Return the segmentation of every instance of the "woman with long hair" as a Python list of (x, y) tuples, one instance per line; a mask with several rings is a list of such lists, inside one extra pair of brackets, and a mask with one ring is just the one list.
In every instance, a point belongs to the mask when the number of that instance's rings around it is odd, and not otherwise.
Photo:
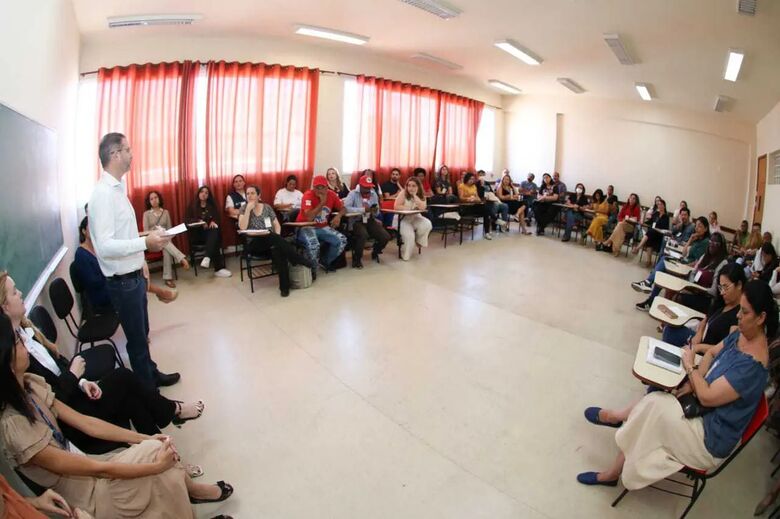
[[(171, 216), (167, 209), (164, 208), (164, 201), (162, 195), (157, 191), (152, 190), (148, 192), (145, 198), (145, 204), (146, 210), (143, 215), (143, 228), (144, 232), (149, 232), (159, 227), (166, 230), (173, 227)], [(162, 277), (166, 285), (170, 288), (175, 288), (176, 284), (173, 278), (173, 274), (172, 269), (174, 262), (180, 264), (184, 270), (189, 270), (190, 266), (186, 256), (170, 241), (163, 249), (163, 272)]]
[(225, 267), (225, 263), (221, 248), (221, 234), (219, 224), (219, 216), (210, 187), (204, 185), (199, 188), (195, 198), (189, 210), (191, 240), (195, 243), (201, 243), (205, 245), (205, 255), (200, 264), (202, 268), (207, 269), (213, 267), (215, 277), (229, 277), (233, 274)]
[[(427, 247), (429, 235), (432, 229), (432, 222), (421, 214), (408, 215), (402, 219), (399, 230), (402, 239), (401, 250), (401, 259), (407, 262), (411, 257), (415, 244), (421, 247)], [(417, 177), (413, 176), (407, 180), (405, 185), (396, 198), (394, 208), (396, 210), (416, 210), (425, 211), (427, 206), (422, 184)]]
[(230, 218), (236, 219), (240, 210), (246, 203), (246, 194), (245, 189), (246, 183), (245, 176), (238, 174), (233, 177), (231, 184), (231, 188), (225, 200), (225, 211)]
[(625, 240), (626, 236), (632, 236), (639, 221), (641, 214), (641, 206), (639, 196), (635, 193), (631, 193), (626, 204), (621, 209), (618, 215), (618, 223), (610, 236), (602, 245), (602, 251), (612, 253), (616, 258), (619, 254)]
[[(639, 251), (647, 248), (658, 252), (664, 235), (657, 231), (670, 229), (670, 217), (666, 210), (666, 202), (658, 196), (655, 206), (655, 211), (651, 214), (650, 219), (644, 220), (648, 228), (640, 242), (632, 248), (632, 253), (636, 255)], [(646, 266), (650, 267), (650, 259), (651, 255), (648, 255), (648, 260)]]
[(337, 168), (331, 167), (327, 169), (325, 177), (328, 183), (328, 189), (336, 193), (341, 200), (349, 194), (349, 188), (342, 182), (340, 173)]
[(533, 203), (533, 211), (537, 224), (536, 236), (543, 236), (546, 227), (557, 213), (554, 206), (552, 204), (557, 202), (559, 198), (556, 192), (552, 177), (549, 173), (544, 173), (541, 186), (540, 185), (536, 200)]
[[(155, 390), (147, 389), (129, 369), (115, 367), (114, 349), (109, 345), (98, 345), (85, 350), (70, 360), (61, 355), (56, 345), (47, 339), (26, 316), (26, 312), (21, 292), (16, 287), (14, 281), (6, 272), (0, 271), (0, 313), (8, 317), (17, 334), (31, 355), (29, 371), (43, 378), (57, 398), (82, 414), (102, 419), (121, 427), (130, 428), (131, 423), (137, 431), (150, 435), (159, 434), (162, 428), (172, 423), (180, 425), (189, 420), (197, 418), (203, 413), (204, 401), (186, 403), (167, 399)], [(83, 451), (92, 454), (102, 454), (122, 446), (111, 442), (106, 442), (63, 424), (62, 429), (67, 437)]]
[[(778, 332), (778, 307), (767, 285), (758, 281), (750, 281), (745, 285), (738, 313), (738, 327), (721, 342), (707, 349), (698, 365), (695, 365), (695, 352), (691, 346), (682, 347), (682, 366), (687, 376), (687, 382), (672, 392), (654, 391), (647, 394), (622, 416), (612, 416), (596, 406), (585, 409), (585, 419), (594, 424), (620, 428), (614, 437), (620, 452), (610, 468), (600, 472), (583, 472), (576, 477), (581, 484), (615, 486), (620, 479), (627, 490), (637, 490), (651, 485), (677, 472), (685, 465), (706, 471), (718, 466), (736, 447), (762, 399), (768, 378), (768, 340)], [(701, 406), (711, 408), (705, 415), (685, 416), (679, 397), (694, 398)]]
[(508, 205), (508, 210), (511, 215), (512, 220), (519, 221), (521, 233), (527, 236), (531, 234), (526, 227), (525, 213), (526, 207), (523, 197), (520, 193), (519, 189), (514, 186), (511, 176), (507, 170), (502, 177), (496, 191), (496, 196), (504, 203)]
[[(7, 316), (3, 313), (0, 317), (0, 438), (4, 454), (12, 467), (41, 487), (54, 490), (70, 503), (99, 519), (128, 519), (143, 516), (164, 519), (194, 518), (190, 503), (218, 502), (227, 499), (234, 491), (230, 485), (221, 481), (214, 485), (195, 483), (185, 472), (171, 438), (161, 434), (150, 436), (119, 427), (99, 419), (82, 414), (58, 399), (42, 377), (28, 373), (30, 357), (22, 339)], [(63, 423), (88, 435), (110, 442), (131, 446), (102, 459), (90, 457), (74, 450), (58, 423)]]
[[(602, 189), (596, 189), (591, 198), (591, 206), (594, 216), (588, 228), (587, 233), (593, 240), (597, 249), (601, 249), (601, 244), (604, 238), (603, 233), (603, 227), (607, 224), (609, 217), (609, 203), (605, 198)], [(585, 238), (583, 235), (583, 246), (585, 243)]]

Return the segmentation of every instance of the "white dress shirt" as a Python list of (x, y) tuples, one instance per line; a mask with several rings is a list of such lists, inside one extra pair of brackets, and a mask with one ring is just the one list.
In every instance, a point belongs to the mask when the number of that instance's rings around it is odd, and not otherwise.
[(290, 191), (285, 188), (281, 188), (276, 192), (274, 200), (274, 205), (282, 205), (291, 204), (293, 208), (300, 209), (303, 195), (301, 191), (298, 190)]
[(61, 370), (52, 356), (48, 351), (47, 348), (35, 340), (34, 336), (34, 332), (32, 328), (24, 328), (19, 330), (19, 334), (22, 339), (27, 350), (41, 365), (57, 376), (60, 376)]
[(144, 263), (145, 239), (139, 236), (135, 212), (127, 196), (125, 183), (119, 181), (104, 170), (89, 200), (88, 210), (90, 234), (101, 270), (106, 277), (130, 273), (141, 269)]

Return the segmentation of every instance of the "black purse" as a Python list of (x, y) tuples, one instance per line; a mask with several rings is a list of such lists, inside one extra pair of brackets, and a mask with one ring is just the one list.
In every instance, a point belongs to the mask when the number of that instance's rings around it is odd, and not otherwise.
[(682, 407), (685, 418), (689, 419), (703, 416), (713, 410), (713, 408), (704, 406), (700, 403), (694, 393), (688, 393), (678, 398), (678, 401)]

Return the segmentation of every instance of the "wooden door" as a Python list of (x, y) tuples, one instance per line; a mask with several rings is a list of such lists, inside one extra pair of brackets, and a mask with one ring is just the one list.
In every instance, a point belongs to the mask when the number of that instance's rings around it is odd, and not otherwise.
[(753, 218), (752, 223), (762, 223), (766, 185), (767, 163), (767, 156), (765, 155), (758, 158), (757, 179), (756, 192)]

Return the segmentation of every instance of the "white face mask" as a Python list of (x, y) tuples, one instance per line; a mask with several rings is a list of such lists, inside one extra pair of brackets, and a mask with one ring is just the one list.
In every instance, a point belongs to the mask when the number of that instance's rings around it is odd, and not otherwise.
[(577, 194), (580, 195), (583, 193), (583, 189), (581, 188), (577, 188), (576, 191)]

